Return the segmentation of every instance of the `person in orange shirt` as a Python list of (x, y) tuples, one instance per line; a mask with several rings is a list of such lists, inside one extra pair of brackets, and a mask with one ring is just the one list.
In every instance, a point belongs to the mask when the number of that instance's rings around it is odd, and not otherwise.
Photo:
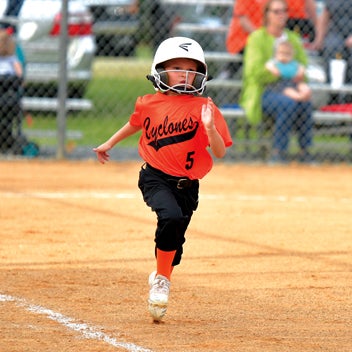
[(210, 98), (200, 97), (204, 91), (208, 75), (203, 49), (196, 41), (185, 37), (171, 37), (162, 42), (157, 49), (152, 63), (151, 74), (147, 76), (157, 92), (138, 97), (135, 105), (135, 109), (128, 122), (109, 139), (94, 150), (99, 161), (103, 163), (109, 160), (109, 152), (117, 143), (140, 130), (139, 151), (140, 155), (145, 162), (141, 167), (138, 184), (145, 202), (157, 215), (155, 239), (156, 270), (149, 275), (149, 311), (154, 321), (160, 321), (166, 313), (170, 286), (170, 279), (173, 268), (181, 262), (186, 231), (193, 213), (197, 209), (198, 203), (199, 179), (203, 178), (212, 168), (213, 160), (208, 148), (214, 157), (223, 158), (226, 153), (226, 147), (232, 146), (232, 140), (226, 123), (220, 111)]
[[(268, 0), (237, 0), (233, 10), (233, 16), (231, 20), (226, 40), (226, 47), (228, 52), (232, 54), (242, 53), (246, 43), (248, 35), (258, 28), (262, 25), (262, 18), (263, 8), (267, 1)], [(296, 29), (303, 35), (309, 35), (309, 39), (312, 40), (314, 36), (314, 27), (316, 23), (317, 16), (316, 11), (316, 5), (315, 0), (288, 0), (287, 2), (289, 11), (288, 16), (287, 27), (292, 30)]]
[(226, 45), (228, 52), (234, 54), (238, 53), (242, 53), (246, 43), (248, 35), (258, 28), (262, 23), (262, 19), (263, 7), (267, 0), (237, 0), (234, 6), (232, 19), (231, 20), (226, 40)]

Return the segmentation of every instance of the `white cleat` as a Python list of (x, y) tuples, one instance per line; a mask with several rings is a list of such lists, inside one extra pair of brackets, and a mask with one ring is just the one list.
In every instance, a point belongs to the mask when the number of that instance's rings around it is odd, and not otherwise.
[(149, 275), (149, 280), (150, 290), (149, 294), (148, 305), (149, 311), (155, 322), (156, 321), (160, 321), (166, 313), (167, 309), (169, 292), (170, 288), (170, 281), (165, 277), (161, 275), (156, 275), (155, 271)]

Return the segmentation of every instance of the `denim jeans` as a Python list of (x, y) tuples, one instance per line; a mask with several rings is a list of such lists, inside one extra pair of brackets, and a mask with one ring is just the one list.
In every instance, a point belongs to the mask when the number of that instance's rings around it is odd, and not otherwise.
[(312, 114), (313, 107), (311, 102), (298, 102), (278, 92), (267, 89), (262, 96), (262, 106), (264, 115), (267, 115), (274, 118), (273, 148), (284, 154), (287, 152), (289, 144), (290, 135), (293, 130), (297, 132), (299, 145), (302, 150), (307, 150), (312, 144), (313, 123)]

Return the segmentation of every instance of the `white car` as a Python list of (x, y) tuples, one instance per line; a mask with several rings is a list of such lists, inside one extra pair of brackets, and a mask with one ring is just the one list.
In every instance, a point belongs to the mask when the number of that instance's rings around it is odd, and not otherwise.
[[(17, 29), (17, 36), (18, 44), (22, 48), (25, 58), (25, 66), (26, 96), (56, 96), (60, 73), (60, 23), (62, 15), (61, 10), (62, 0), (25, 0), (17, 16), (3, 16), (8, 0), (0, 0), (0, 24), (13, 23)], [(69, 0), (68, 5), (68, 39), (67, 56), (68, 78), (68, 96), (73, 97), (82, 97), (86, 87), (92, 76), (92, 66), (96, 49), (94, 36), (92, 31), (93, 21), (91, 13), (81, 0)]]
[(138, 40), (139, 21), (138, 12), (138, 0), (83, 0), (85, 5), (89, 7), (93, 17), (93, 31), (96, 39), (97, 47), (97, 55), (110, 56), (134, 56)]

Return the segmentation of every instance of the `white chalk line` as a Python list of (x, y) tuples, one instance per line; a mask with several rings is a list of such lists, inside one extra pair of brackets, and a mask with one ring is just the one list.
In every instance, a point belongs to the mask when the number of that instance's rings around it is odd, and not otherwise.
[[(275, 202), (285, 202), (302, 203), (309, 202), (328, 203), (332, 202), (347, 203), (352, 203), (352, 198), (336, 196), (329, 197), (327, 196), (323, 197), (315, 196), (294, 196), (278, 195), (274, 196), (266, 195), (253, 195), (224, 193), (222, 194), (208, 194), (204, 193), (200, 195), (200, 199), (211, 200), (228, 200), (248, 202), (266, 202), (270, 201)], [(96, 191), (88, 192), (23, 192), (23, 193), (0, 191), (1, 198), (31, 198), (54, 199), (117, 199), (121, 200), (138, 199), (142, 199), (141, 194), (137, 192), (125, 193), (103, 192)]]
[(139, 346), (132, 343), (124, 342), (120, 342), (115, 338), (109, 336), (103, 332), (98, 328), (93, 326), (86, 323), (81, 323), (77, 322), (72, 318), (66, 316), (62, 314), (38, 305), (31, 304), (24, 299), (8, 295), (0, 294), (0, 302), (14, 302), (16, 306), (21, 307), (30, 312), (45, 316), (49, 319), (54, 321), (64, 326), (69, 329), (79, 333), (86, 339), (90, 339), (102, 341), (114, 347), (122, 348), (130, 352), (152, 352), (151, 350)]

